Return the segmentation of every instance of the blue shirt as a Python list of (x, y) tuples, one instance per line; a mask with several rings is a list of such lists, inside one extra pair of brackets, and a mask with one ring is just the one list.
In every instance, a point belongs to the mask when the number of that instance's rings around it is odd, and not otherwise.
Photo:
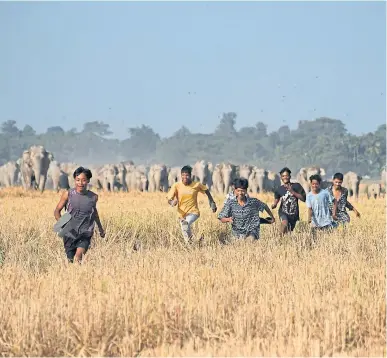
[(312, 224), (317, 227), (323, 227), (331, 225), (333, 221), (330, 210), (331, 198), (327, 189), (322, 189), (318, 194), (314, 194), (311, 192), (308, 193), (306, 197), (306, 203), (307, 207), (312, 209)]

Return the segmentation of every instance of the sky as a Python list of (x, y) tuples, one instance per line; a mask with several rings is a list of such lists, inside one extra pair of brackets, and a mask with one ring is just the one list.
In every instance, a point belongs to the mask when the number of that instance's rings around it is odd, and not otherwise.
[(74, 127), (80, 130), (86, 121), (103, 121), (110, 124), (115, 137), (121, 139), (128, 137), (127, 128), (147, 124), (163, 137), (170, 136), (183, 125), (193, 132), (210, 133), (214, 131), (223, 112), (237, 112), (236, 127), (253, 126), (260, 121), (266, 123), (270, 132), (284, 125), (296, 128), (299, 120), (310, 120), (324, 116), (342, 120), (350, 133), (359, 134), (373, 131), (386, 120), (386, 6), (384, 2), (72, 2), (0, 3), (0, 121), (15, 120), (20, 128), (29, 123), (39, 132), (45, 132), (47, 127), (59, 125), (67, 130)]

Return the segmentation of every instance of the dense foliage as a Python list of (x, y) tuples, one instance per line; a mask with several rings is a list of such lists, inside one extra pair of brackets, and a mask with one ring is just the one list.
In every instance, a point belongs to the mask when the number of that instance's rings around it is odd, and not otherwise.
[(323, 166), (330, 173), (337, 170), (344, 171), (353, 170), (363, 175), (378, 176), (386, 161), (386, 124), (380, 125), (375, 132), (357, 136), (348, 133), (343, 123), (339, 120), (324, 117), (311, 121), (299, 121), (297, 129), (292, 130), (287, 126), (282, 126), (276, 131), (268, 133), (266, 124), (259, 122), (253, 127), (243, 127), (238, 132), (235, 128), (237, 114), (225, 112), (213, 134), (192, 133), (184, 126), (170, 137), (162, 138), (151, 128), (145, 125), (128, 129), (128, 138), (124, 140), (110, 139), (111, 132), (107, 123), (93, 121), (85, 123), (82, 131), (73, 130), (67, 131), (58, 126), (48, 128), (46, 132), (38, 134), (29, 124), (22, 129), (18, 128), (15, 121), (6, 121), (1, 124), (0, 145), (0, 164), (19, 158), (23, 150), (34, 144), (42, 144), (54, 154), (57, 161), (73, 161), (84, 164), (99, 164), (131, 159), (138, 163), (148, 163), (161, 162), (171, 166), (194, 162), (199, 159), (205, 159), (214, 163), (229, 161), (235, 164), (247, 163), (264, 166), (269, 169), (276, 170), (285, 165), (297, 169), (303, 166), (314, 165)]

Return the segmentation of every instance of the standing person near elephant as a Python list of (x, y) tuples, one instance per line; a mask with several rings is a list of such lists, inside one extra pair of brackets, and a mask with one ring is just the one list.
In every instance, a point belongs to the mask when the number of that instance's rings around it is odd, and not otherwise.
[[(333, 177), (332, 184), (328, 189), (328, 191), (331, 197), (330, 206), (331, 213), (334, 221), (338, 224), (345, 225), (350, 222), (350, 217), (346, 209), (348, 208), (349, 211), (354, 211), (357, 217), (360, 217), (360, 214), (355, 208), (348, 200), (348, 189), (342, 186), (344, 177), (343, 173), (335, 173)], [(333, 206), (336, 201), (337, 205), (336, 213), (334, 216), (333, 210)]]
[(87, 189), (89, 183), (92, 176), (91, 170), (79, 166), (74, 172), (73, 176), (75, 180), (75, 187), (63, 193), (54, 211), (55, 220), (60, 221), (62, 209), (66, 207), (67, 212), (71, 215), (71, 218), (65, 227), (64, 242), (64, 246), (67, 257), (70, 262), (76, 261), (80, 263), (84, 255), (90, 247), (91, 239), (93, 235), (95, 224), (96, 222), (101, 238), (105, 237), (105, 233), (100, 221), (99, 215), (96, 207), (98, 199), (98, 195)]
[(237, 199), (231, 199), (227, 200), (222, 210), (218, 215), (218, 219), (223, 223), (231, 223), (232, 231), (232, 235), (234, 239), (251, 239), (258, 240), (260, 237), (260, 228), (261, 220), (258, 213), (265, 211), (270, 215), (270, 222), (271, 224), (275, 222), (274, 216), (266, 204), (255, 198), (247, 197), (246, 195), (248, 187), (248, 180), (244, 178), (239, 178), (234, 181), (235, 190), (234, 193)]
[(322, 180), (320, 175), (316, 174), (310, 177), (311, 191), (307, 194), (306, 199), (306, 204), (308, 208), (308, 223), (312, 223), (312, 231), (313, 235), (316, 231), (323, 231), (333, 229), (336, 225), (332, 218), (336, 216), (337, 202), (334, 202), (333, 205), (332, 214), (330, 209), (332, 204), (331, 198), (328, 189), (321, 189), (320, 185)]
[(181, 181), (174, 183), (167, 194), (168, 203), (173, 207), (177, 205), (178, 212), (182, 233), (185, 240), (188, 243), (192, 238), (191, 226), (200, 216), (197, 197), (199, 192), (208, 196), (210, 207), (215, 214), (217, 208), (214, 200), (211, 195), (207, 186), (196, 181), (192, 181), (192, 168), (189, 166), (184, 166), (181, 170)]
[(299, 218), (299, 200), (305, 202), (306, 198), (306, 193), (302, 186), (298, 183), (291, 183), (290, 180), (291, 176), (291, 172), (289, 168), (285, 167), (279, 173), (283, 184), (275, 190), (274, 196), (275, 200), (271, 208), (275, 209), (280, 201), (281, 201), (280, 207), (278, 211), (279, 217), (281, 224), (281, 233), (283, 234), (293, 231)]

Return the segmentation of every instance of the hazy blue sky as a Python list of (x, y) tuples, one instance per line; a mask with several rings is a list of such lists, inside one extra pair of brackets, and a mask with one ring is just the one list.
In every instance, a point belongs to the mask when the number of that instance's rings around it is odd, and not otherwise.
[(238, 114), (237, 129), (263, 121), (273, 130), (286, 123), (294, 129), (298, 121), (326, 116), (343, 120), (349, 131), (357, 134), (373, 130), (386, 121), (386, 35), (384, 2), (294, 2), (244, 2), (136, 3), (132, 2), (100, 3), (42, 3), (0, 3), (0, 121), (15, 119), (20, 128), (29, 122), (39, 133), (52, 125), (61, 125), (66, 129), (73, 127), (80, 129), (85, 121), (100, 120), (108, 122), (119, 139), (126, 136), (126, 128), (144, 124), (150, 125), (163, 136), (170, 135), (184, 124), (192, 131), (207, 133), (214, 130), (222, 112), (234, 111)]

